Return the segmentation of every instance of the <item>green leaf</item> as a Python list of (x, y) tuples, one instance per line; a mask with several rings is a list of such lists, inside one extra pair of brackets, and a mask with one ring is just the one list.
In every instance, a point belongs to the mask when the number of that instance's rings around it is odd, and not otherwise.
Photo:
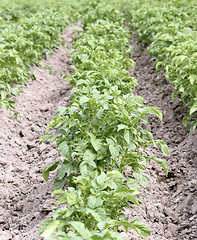
[(70, 175), (72, 170), (73, 170), (73, 166), (72, 163), (66, 163), (66, 162), (62, 164), (60, 170), (59, 168), (58, 178), (61, 179), (65, 176), (65, 173), (68, 177)]
[(0, 92), (1, 100), (7, 99), (6, 98), (6, 97), (8, 94), (8, 92), (6, 91), (0, 90)]
[(156, 144), (153, 137), (153, 134), (149, 131), (145, 129), (144, 128), (144, 133), (150, 140), (154, 147), (155, 145), (156, 147)]
[(56, 134), (60, 134), (66, 136), (67, 136), (67, 132), (63, 129), (58, 129), (56, 132)]
[(69, 221), (71, 222), (67, 222), (78, 232), (79, 235), (83, 237), (83, 239), (88, 240), (90, 239), (92, 234), (91, 233), (90, 231), (86, 229), (83, 223), (75, 221)]
[(87, 150), (84, 154), (83, 156), (83, 160), (86, 161), (92, 161), (96, 158), (96, 154), (92, 151), (91, 150)]
[(42, 173), (43, 177), (45, 181), (48, 181), (49, 176), (49, 172), (52, 171), (53, 171), (58, 167), (59, 163), (59, 161), (57, 162), (53, 163), (55, 162), (53, 162), (47, 165), (44, 169)]
[(156, 144), (160, 146), (162, 153), (166, 156), (168, 156), (168, 147), (166, 143), (164, 141), (160, 140), (156, 140), (156, 142), (155, 140)]
[(67, 203), (67, 195), (64, 193), (55, 203), (56, 205), (61, 204)]
[(196, 103), (191, 107), (190, 111), (190, 115), (191, 115), (195, 112), (197, 111), (197, 103)]
[(20, 95), (20, 90), (17, 88), (12, 88), (11, 91), (12, 95), (16, 96), (16, 97)]
[(103, 172), (97, 177), (96, 178), (96, 182), (99, 184), (101, 184), (107, 179), (107, 175)]
[(102, 118), (104, 110), (102, 109), (98, 111), (96, 115), (97, 118), (100, 119)]
[(90, 137), (91, 143), (94, 149), (98, 152), (102, 146), (102, 140), (100, 139), (96, 139), (96, 138), (93, 134), (88, 132), (88, 134)]
[(53, 191), (59, 189), (63, 188), (65, 186), (67, 179), (67, 177), (66, 177), (59, 179), (60, 178), (56, 178), (53, 184), (52, 189)]
[(53, 235), (58, 227), (59, 227), (61, 222), (59, 220), (55, 220), (50, 223), (48, 225), (44, 231), (41, 235), (43, 236), (41, 237), (47, 238)]
[(126, 200), (130, 201), (139, 206), (140, 204), (138, 200), (134, 197), (134, 191), (127, 188), (126, 186), (120, 185), (116, 190), (114, 196), (120, 199), (124, 199), (123, 198)]
[(131, 178), (130, 177), (127, 181), (127, 185), (129, 188), (130, 189), (134, 191), (135, 192), (132, 194), (137, 195), (142, 191), (140, 191), (140, 187), (137, 183), (135, 179)]
[(102, 206), (103, 203), (103, 199), (102, 201), (101, 197), (90, 196), (89, 198), (88, 196), (87, 206), (88, 208), (93, 209), (97, 208)]
[(149, 227), (145, 224), (139, 221), (139, 220), (135, 220), (131, 222), (132, 226), (133, 229), (138, 233), (140, 237), (145, 237), (143, 238), (150, 236), (151, 233)]
[(113, 145), (109, 145), (109, 150), (113, 160), (114, 159), (119, 155), (119, 150), (115, 147)]
[(143, 223), (138, 220), (135, 220), (131, 222), (126, 221), (122, 220), (118, 221), (119, 220), (111, 220), (105, 225), (105, 229), (106, 228), (110, 226), (113, 226), (118, 225), (116, 226), (121, 226), (125, 227), (126, 230), (128, 230), (128, 228), (133, 229), (138, 233), (140, 237), (146, 237), (150, 236), (150, 230), (147, 225)]
[(153, 114), (156, 115), (162, 122), (162, 115), (161, 111), (157, 110), (159, 109), (155, 107), (145, 107), (143, 110), (143, 114)]
[(165, 160), (157, 158), (158, 157), (152, 157), (151, 159), (155, 161), (161, 165), (164, 170), (164, 171), (167, 177), (168, 173), (168, 164)]
[(58, 147), (58, 150), (61, 154), (66, 160), (71, 160), (70, 152), (69, 151), (69, 147), (66, 141), (64, 141), (60, 143)]
[(56, 116), (60, 116), (69, 108), (65, 107), (59, 107), (56, 112)]
[(43, 135), (45, 136), (41, 136), (43, 137), (41, 138), (39, 143), (41, 144), (51, 138), (51, 135)]
[(148, 177), (146, 174), (142, 173), (138, 173), (134, 172), (133, 174), (134, 178), (138, 181), (141, 186), (145, 188), (149, 185), (150, 181), (149, 175)]
[(124, 138), (128, 145), (129, 143), (130, 145), (130, 135), (129, 130), (125, 129), (124, 134)]
[(93, 210), (91, 209), (87, 209), (87, 213), (89, 213), (93, 216), (95, 220), (99, 222), (107, 220), (106, 219), (106, 213), (104, 209), (102, 208), (98, 208)]

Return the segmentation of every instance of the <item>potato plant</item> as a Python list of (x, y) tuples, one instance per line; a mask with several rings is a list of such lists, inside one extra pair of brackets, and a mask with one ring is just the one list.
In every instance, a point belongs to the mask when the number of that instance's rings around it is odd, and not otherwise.
[(40, 64), (40, 60), (48, 54), (52, 53), (54, 48), (58, 48), (61, 41), (60, 35), (71, 19), (70, 15), (66, 15), (69, 9), (71, 15), (72, 13), (72, 4), (59, 7), (64, 3), (61, 1), (53, 1), (49, 0), (41, 1), (33, 0), (28, 3), (25, 1), (4, 1), (0, 3), (0, 47), (0, 108), (4, 108), (8, 109), (9, 107), (14, 108), (13, 96), (18, 96), (22, 88), (22, 85), (27, 82), (31, 76), (34, 80), (34, 76), (29, 73), (29, 69), (33, 64), (38, 65)]
[[(137, 84), (135, 79), (129, 76), (127, 71), (133, 70), (134, 62), (127, 57), (132, 52), (128, 45), (129, 35), (120, 13), (111, 6), (93, 1), (80, 10), (84, 30), (75, 41), (72, 57), (74, 73), (64, 77), (74, 85), (71, 94), (71, 104), (67, 107), (58, 108), (56, 115), (49, 124), (47, 130), (52, 132), (42, 137), (41, 142), (49, 140), (56, 141), (57, 147), (64, 161), (55, 161), (46, 166), (43, 172), (43, 177), (47, 181), (51, 171), (58, 169), (58, 174), (53, 186), (53, 195), (62, 195), (55, 204), (59, 205), (54, 209), (52, 216), (45, 221), (40, 229), (40, 234), (46, 239), (56, 240), (65, 239), (124, 239), (120, 233), (120, 226), (125, 231), (133, 228), (142, 238), (151, 235), (148, 226), (135, 219), (130, 222), (124, 213), (124, 209), (132, 204), (141, 205), (136, 196), (140, 193), (140, 186), (146, 187), (149, 182), (149, 178), (144, 172), (147, 164), (152, 160), (159, 163), (167, 175), (168, 169), (166, 161), (144, 152), (148, 146), (159, 147), (164, 154), (168, 154), (167, 145), (161, 140), (155, 140), (150, 132), (142, 127), (142, 123), (148, 121), (147, 114), (154, 114), (162, 121), (162, 113), (155, 107), (144, 106), (143, 98), (133, 95), (132, 88)], [(127, 178), (124, 174), (128, 165), (132, 170)]]
[(165, 76), (167, 80), (174, 85), (175, 90), (172, 96), (173, 100), (179, 93), (181, 96), (182, 103), (186, 103), (188, 110), (187, 114), (183, 120), (183, 124), (187, 125), (189, 120), (191, 123), (190, 131), (193, 132), (197, 125), (197, 60), (197, 42), (196, 23), (197, 19), (196, 14), (197, 6), (196, 1), (191, 1), (188, 5), (184, 0), (178, 1), (157, 1), (159, 0), (152, 1), (148, 0), (142, 1), (138, 0), (130, 2), (126, 0), (124, 3), (124, 11), (130, 24), (137, 32), (141, 38), (140, 41), (149, 45), (148, 49), (152, 55), (154, 55), (158, 60), (155, 66), (158, 72), (161, 70), (165, 70)]

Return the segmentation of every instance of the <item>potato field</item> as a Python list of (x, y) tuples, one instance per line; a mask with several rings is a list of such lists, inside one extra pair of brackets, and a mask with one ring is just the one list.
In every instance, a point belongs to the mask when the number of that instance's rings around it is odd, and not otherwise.
[(0, 240), (141, 240), (193, 240), (197, 238), (197, 69), (197, 2), (193, 0), (107, 0), (1, 0), (0, 5), (0, 189)]

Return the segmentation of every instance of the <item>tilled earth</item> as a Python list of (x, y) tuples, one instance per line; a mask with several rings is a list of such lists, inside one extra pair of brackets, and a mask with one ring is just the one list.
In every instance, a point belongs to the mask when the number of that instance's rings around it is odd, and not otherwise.
[(61, 76), (69, 73), (70, 58), (68, 52), (73, 36), (71, 31), (81, 29), (78, 27), (68, 27), (63, 34), (67, 48), (61, 47), (45, 60), (42, 61), (42, 68), (34, 67), (33, 72), (37, 80), (28, 82), (26, 90), (16, 99), (17, 113), (18, 111), (17, 120), (12, 116), (13, 114), (1, 109), (0, 112), (0, 166), (1, 170), (0, 181), (0, 222), (1, 226), (0, 235), (0, 240), (24, 240), (22, 239), (33, 240), (38, 239), (37, 229), (43, 219), (49, 214), (53, 200), (51, 196), (51, 189), (53, 178), (50, 182), (45, 183), (42, 177), (42, 171), (44, 167), (55, 159), (57, 152), (54, 145), (43, 144), (39, 145), (39, 140), (44, 134), (47, 125), (53, 117), (58, 106), (64, 106), (69, 104), (69, 94), (70, 86)]
[[(60, 47), (53, 55), (42, 61), (42, 68), (34, 67), (34, 73), (37, 79), (29, 82), (26, 89), (16, 100), (18, 114), (15, 118), (12, 113), (1, 109), (0, 114), (0, 166), (1, 170), (0, 181), (0, 240), (34, 240), (39, 239), (37, 231), (41, 221), (50, 213), (53, 200), (51, 196), (51, 188), (53, 177), (46, 184), (42, 177), (42, 169), (56, 158), (57, 152), (53, 144), (45, 144), (39, 145), (39, 140), (43, 135), (47, 125), (54, 115), (58, 106), (64, 106), (69, 104), (69, 94), (70, 86), (61, 76), (70, 72), (69, 68), (70, 64), (68, 50), (73, 37), (72, 31), (80, 27), (68, 27), (63, 35), (68, 48)], [(174, 88), (165, 80), (163, 72), (156, 76), (154, 68), (154, 62), (150, 60), (150, 55), (136, 44), (138, 39), (134, 34), (132, 46), (134, 50), (133, 58), (136, 64), (133, 74), (138, 81), (139, 86), (134, 92), (143, 97), (147, 105), (158, 106), (163, 113), (163, 121), (161, 122), (155, 117), (150, 117), (150, 124), (145, 127), (153, 132), (155, 138), (165, 140), (169, 147), (169, 155), (166, 159), (169, 164), (169, 174), (166, 178), (162, 168), (154, 163), (150, 163), (146, 173), (150, 175), (151, 182), (148, 188), (142, 190), (140, 198), (143, 204), (139, 207), (132, 206), (125, 210), (131, 219), (138, 218), (150, 226), (152, 234), (147, 240), (189, 240), (196, 239), (197, 233), (197, 198), (196, 194), (197, 176), (196, 170), (197, 166), (197, 135), (189, 136), (189, 129), (184, 127), (181, 122), (186, 111), (185, 107), (181, 106), (178, 98), (172, 103), (171, 96)], [(130, 232), (124, 235), (130, 240), (141, 239), (131, 230)], [(160, 151), (149, 148), (148, 151), (162, 157)]]
[[(150, 163), (147, 172), (151, 178), (151, 182), (147, 189), (143, 189), (140, 199), (143, 203), (141, 207), (134, 207), (134, 209), (127, 209), (126, 211), (132, 219), (135, 217), (145, 222), (150, 226), (152, 233), (151, 237), (147, 238), (149, 240), (187, 240), (197, 239), (197, 193), (196, 189), (197, 185), (197, 136), (196, 131), (193, 136), (189, 136), (189, 127), (185, 128), (182, 124), (182, 120), (186, 113), (186, 108), (180, 105), (180, 99), (177, 97), (173, 103), (171, 96), (173, 92), (173, 87), (165, 79), (163, 71), (157, 76), (154, 67), (154, 61), (150, 61), (151, 57), (146, 50), (142, 50), (137, 43), (139, 39), (135, 34), (132, 35), (133, 41), (132, 45), (134, 52), (132, 58), (136, 63), (135, 69), (132, 74), (137, 80), (139, 86), (135, 89), (135, 93), (142, 96), (148, 106), (157, 106), (163, 112), (163, 119), (162, 123), (157, 117), (149, 117), (150, 123), (144, 126), (154, 134), (155, 139), (162, 139), (168, 144), (169, 150), (169, 155), (166, 159), (169, 165), (169, 174), (166, 178), (164, 172), (156, 163)], [(163, 158), (160, 152), (153, 149), (147, 150), (162, 158)], [(133, 236), (133, 232), (127, 235), (128, 239), (140, 239), (136, 236)]]

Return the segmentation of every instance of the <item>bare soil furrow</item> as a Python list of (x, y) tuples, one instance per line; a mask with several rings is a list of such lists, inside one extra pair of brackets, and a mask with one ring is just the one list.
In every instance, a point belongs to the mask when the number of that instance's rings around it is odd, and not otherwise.
[(51, 205), (52, 201), (51, 192), (52, 180), (45, 183), (42, 177), (42, 171), (46, 164), (55, 160), (57, 153), (55, 146), (46, 144), (39, 145), (39, 141), (46, 129), (47, 125), (54, 115), (57, 108), (62, 105), (67, 105), (69, 101), (69, 91), (71, 87), (61, 76), (70, 72), (69, 65), (70, 64), (68, 51), (70, 47), (73, 36), (72, 31), (80, 28), (78, 27), (68, 27), (62, 35), (65, 40), (67, 47), (60, 46), (60, 48), (55, 50), (54, 54), (49, 56), (41, 62), (42, 68), (34, 67), (32, 70), (36, 78), (34, 81), (29, 81), (25, 91), (16, 99), (17, 113), (14, 119), (13, 113), (0, 109), (0, 165), (1, 169), (0, 184), (0, 222), (1, 226), (0, 235), (0, 240), (21, 240), (25, 239), (32, 240), (38, 239), (37, 233), (37, 229), (43, 219), (51, 210)]
[[(136, 218), (140, 219), (148, 224), (152, 231), (152, 236), (146, 239), (151, 240), (189, 240), (196, 239), (197, 233), (197, 197), (196, 193), (197, 179), (197, 136), (196, 131), (193, 136), (189, 136), (189, 128), (182, 125), (182, 120), (186, 112), (186, 108), (180, 104), (180, 99), (177, 97), (173, 103), (171, 96), (174, 89), (172, 85), (165, 80), (163, 71), (157, 75), (154, 68), (154, 61), (151, 61), (151, 57), (146, 50), (142, 50), (137, 43), (139, 39), (135, 34), (132, 35), (133, 41), (132, 45), (134, 50), (132, 58), (136, 63), (135, 69), (132, 74), (136, 77), (139, 85), (136, 90), (136, 94), (141, 95), (148, 106), (155, 106), (159, 107), (163, 114), (163, 122), (153, 116), (149, 117), (150, 121), (145, 127), (153, 133), (156, 139), (162, 139), (168, 144), (169, 150), (169, 156), (166, 158), (169, 165), (169, 173), (167, 178), (162, 169), (156, 164), (150, 163), (147, 173), (151, 176), (151, 182), (147, 189), (144, 189), (140, 199), (143, 203), (141, 207), (136, 207), (127, 210), (127, 213), (130, 215), (131, 219)], [(134, 236), (132, 232), (127, 239), (139, 239), (139, 237)], [(148, 149), (157, 155), (163, 156), (159, 152), (153, 149)]]

